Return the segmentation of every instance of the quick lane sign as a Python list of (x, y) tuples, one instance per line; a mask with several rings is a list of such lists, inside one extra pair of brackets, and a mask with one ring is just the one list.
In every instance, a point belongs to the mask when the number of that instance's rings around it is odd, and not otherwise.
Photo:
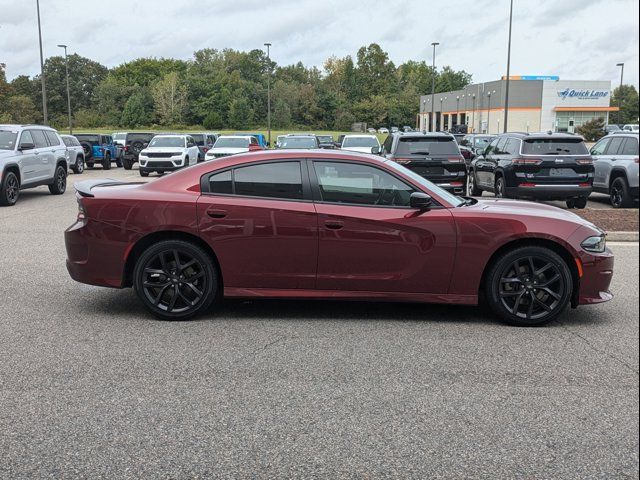
[(557, 92), (558, 96), (563, 100), (570, 98), (580, 99), (587, 100), (593, 100), (608, 97), (610, 92), (607, 90), (589, 90), (591, 89), (580, 90), (567, 88)]

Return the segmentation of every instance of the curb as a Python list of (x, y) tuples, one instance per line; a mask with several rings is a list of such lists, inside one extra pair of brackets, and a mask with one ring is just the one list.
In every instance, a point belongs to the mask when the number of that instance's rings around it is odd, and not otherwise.
[(639, 232), (625, 231), (614, 231), (612, 232), (606, 232), (607, 241), (612, 242), (639, 242)]

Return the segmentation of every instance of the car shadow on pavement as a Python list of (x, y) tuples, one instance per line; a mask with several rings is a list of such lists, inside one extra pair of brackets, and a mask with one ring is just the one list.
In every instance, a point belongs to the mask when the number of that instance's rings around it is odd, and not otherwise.
[[(358, 321), (365, 320), (388, 321), (418, 321), (460, 323), (497, 324), (497, 320), (484, 307), (411, 303), (319, 300), (243, 299), (225, 299), (216, 304), (211, 310), (193, 320), (198, 322), (215, 321), (219, 319), (232, 320), (321, 320)], [(132, 289), (124, 290), (106, 290), (93, 295), (93, 300), (89, 303), (77, 303), (81, 314), (107, 314), (111, 317), (154, 321), (155, 317), (145, 310)]]

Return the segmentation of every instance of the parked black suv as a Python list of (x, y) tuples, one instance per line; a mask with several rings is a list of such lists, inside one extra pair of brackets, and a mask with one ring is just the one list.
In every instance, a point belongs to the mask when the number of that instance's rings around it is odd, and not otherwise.
[(439, 186), (456, 194), (463, 194), (466, 184), (467, 168), (455, 138), (449, 134), (437, 132), (433, 133), (421, 133), (417, 132), (405, 133), (400, 132), (389, 135), (383, 144), (381, 154), (387, 158), (405, 166)]
[(566, 200), (568, 208), (584, 208), (593, 186), (594, 174), (593, 160), (581, 136), (569, 134), (545, 133), (532, 134), (522, 133), (508, 133), (497, 136), (486, 148), (484, 152), (472, 161), (469, 174), (467, 193), (471, 196), (479, 196), (484, 191), (494, 192), (497, 197), (550, 200)]
[(150, 141), (156, 134), (147, 132), (131, 132), (126, 134), (124, 142), (124, 153), (122, 161), (124, 169), (131, 170), (134, 163), (138, 161), (139, 153), (147, 146)]

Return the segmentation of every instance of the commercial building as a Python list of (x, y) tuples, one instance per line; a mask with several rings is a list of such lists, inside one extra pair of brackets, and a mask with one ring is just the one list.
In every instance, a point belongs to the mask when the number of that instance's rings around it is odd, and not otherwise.
[[(509, 98), (508, 131), (537, 132), (541, 131), (568, 132), (573, 133), (577, 127), (594, 118), (601, 117), (608, 123), (609, 113), (619, 109), (610, 105), (611, 81), (601, 81), (561, 80), (554, 76), (510, 76)], [(432, 95), (428, 94), (420, 96), (420, 110), (417, 121), (418, 127), (423, 131), (442, 131), (451, 130), (457, 125), (466, 125), (469, 133), (498, 133), (504, 131), (504, 117), (506, 78), (496, 81), (470, 85), (462, 90), (434, 94), (432, 103)]]

